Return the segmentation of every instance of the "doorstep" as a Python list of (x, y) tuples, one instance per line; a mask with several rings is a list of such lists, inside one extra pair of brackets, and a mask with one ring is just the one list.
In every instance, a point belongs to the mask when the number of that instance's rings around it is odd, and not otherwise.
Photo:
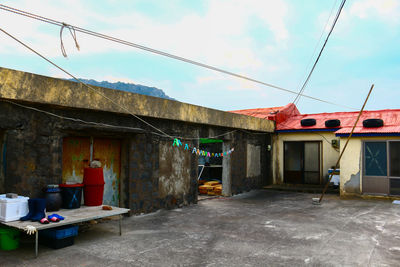
[[(280, 191), (300, 192), (305, 193), (322, 193), (323, 189), (324, 189), (324, 185), (318, 185), (290, 184), (284, 184), (280, 185), (273, 185), (265, 186), (264, 185), (263, 190)], [(334, 188), (330, 186), (325, 193), (330, 194), (335, 194), (339, 195), (340, 191), (339, 192), (339, 188)]]

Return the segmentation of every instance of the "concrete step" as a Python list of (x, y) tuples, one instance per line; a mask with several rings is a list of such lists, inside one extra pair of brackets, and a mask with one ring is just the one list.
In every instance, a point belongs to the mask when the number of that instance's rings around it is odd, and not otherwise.
[[(294, 192), (313, 193), (318, 194), (322, 193), (322, 192), (324, 188), (323, 186), (301, 185), (268, 185), (270, 186), (265, 186), (262, 188), (266, 190), (277, 191), (287, 191)], [(326, 192), (328, 194), (335, 194), (339, 195), (340, 192), (338, 188), (329, 187)]]

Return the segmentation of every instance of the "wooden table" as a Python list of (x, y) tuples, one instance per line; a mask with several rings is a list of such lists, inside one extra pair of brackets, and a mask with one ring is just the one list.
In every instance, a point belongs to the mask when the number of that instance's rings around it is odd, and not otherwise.
[(38, 222), (25, 221), (21, 221), (1, 222), (0, 223), (20, 230), (24, 230), (26, 226), (30, 225), (35, 227), (37, 230), (35, 234), (35, 256), (38, 257), (38, 247), (39, 231), (42, 230), (67, 225), (98, 219), (113, 216), (119, 216), (119, 235), (122, 235), (121, 225), (122, 215), (129, 212), (129, 209), (122, 208), (116, 207), (112, 207), (112, 210), (102, 210), (102, 206), (98, 206), (90, 207), (86, 206), (82, 206), (77, 209), (62, 209), (58, 211), (52, 212), (47, 212), (47, 215), (56, 214), (66, 218), (57, 223), (51, 222), (48, 224), (42, 224)]

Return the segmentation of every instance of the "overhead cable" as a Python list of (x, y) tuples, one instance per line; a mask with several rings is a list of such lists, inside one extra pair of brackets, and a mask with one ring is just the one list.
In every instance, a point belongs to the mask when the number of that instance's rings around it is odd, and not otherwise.
[(320, 51), (318, 56), (315, 61), (312, 68), (303, 85), (293, 102), (295, 104), (297, 103), (301, 96), (304, 96), (303, 93), (305, 89), (306, 85), (307, 85), (320, 58), (325, 47), (334, 28), (340, 16), (342, 10), (346, 1), (347, 0), (342, 0), (335, 18), (330, 30)]
[[(162, 131), (162, 130), (147, 122), (133, 113), (128, 109), (102, 93), (98, 90), (88, 84), (77, 78), (73, 75), (50, 60), (12, 35), (7, 32), (0, 27), (0, 31), (1, 31), (25, 47), (51, 64), (68, 75), (74, 79), (78, 82), (84, 85), (96, 93), (105, 98), (111, 102), (118, 107), (119, 107), (134, 117), (159, 132), (150, 132), (150, 133), (165, 137), (168, 137), (172, 139), (177, 138), (188, 140), (198, 140), (203, 138), (201, 137), (194, 137), (190, 138), (177, 136), (172, 136)], [(84, 123), (93, 124), (99, 124), (94, 122), (89, 122), (78, 119), (65, 117), (52, 113), (46, 111), (40, 110), (36, 108), (24, 106), (20, 104), (10, 101), (5, 101), (27, 108), (53, 116), (57, 117), (71, 120)], [(206, 137), (204, 138), (216, 138), (230, 134), (239, 130), (232, 130), (218, 135)], [(123, 127), (119, 127), (134, 130), (144, 130), (140, 128)], [(116, 128), (112, 125), (101, 124), (103, 125), (101, 126), (112, 127)]]
[[(338, 0), (335, 0), (332, 6), (328, 17), (326, 21), (319, 37), (317, 42), (314, 47), (313, 51), (309, 59), (302, 75), (301, 78), (303, 81), (303, 78), (306, 79), (307, 75), (307, 71), (312, 61), (323, 36), (327, 27), (334, 10), (335, 7)], [(302, 80), (300, 84), (299, 83), (299, 87), (300, 89), (303, 82)], [(295, 101), (291, 102), (294, 103), (294, 102)]]
[(43, 59), (71, 77), (78, 82), (83, 84), (88, 88), (106, 99), (112, 103), (116, 106), (122, 109), (134, 117), (152, 128), (156, 130), (164, 135), (173, 139), (173, 137), (164, 132), (160, 129), (147, 122), (133, 113), (127, 108), (121, 105), (98, 90), (73, 75), (69, 72), (59, 66), (29, 46), (1, 28), (0, 27), (0, 31), (1, 31), (34, 53), (39, 56)]
[(239, 74), (235, 73), (203, 63), (179, 56), (148, 47), (138, 44), (107, 35), (103, 34), (79, 27), (71, 25), (66, 23), (41, 16), (28, 12), (1, 4), (0, 5), (0, 9), (37, 20), (55, 25), (61, 27), (67, 26), (74, 29), (75, 31), (118, 43), (129, 46), (149, 52), (174, 59), (180, 61), (222, 73), (238, 78), (246, 80), (283, 91), (293, 94), (298, 95), (324, 103), (342, 107), (348, 109), (357, 110), (351, 107), (315, 97), (306, 95), (268, 83), (255, 79)]
[(114, 125), (103, 123), (88, 121), (87, 121), (77, 118), (68, 117), (57, 114), (37, 108), (29, 106), (24, 105), (16, 102), (3, 99), (0, 100), (1, 101), (14, 105), (27, 109), (28, 109), (42, 113), (43, 113), (49, 116), (56, 117), (60, 119), (62, 119), (76, 122), (84, 124), (86, 124), (103, 127), (129, 130), (138, 131), (144, 131), (144, 129), (125, 126)]
[[(54, 117), (61, 119), (67, 120), (80, 123), (85, 124), (102, 127), (111, 128), (117, 129), (130, 130), (138, 132), (144, 132), (145, 130), (141, 128), (125, 126), (115, 125), (90, 121), (88, 121), (81, 119), (72, 117), (68, 117), (64, 116), (37, 108), (12, 101), (4, 99), (0, 99), (2, 101), (14, 105), (41, 113)], [(176, 136), (176, 138), (187, 140), (210, 139), (212, 139), (227, 135), (239, 130), (233, 130), (219, 135), (204, 137), (189, 137), (191, 138), (184, 137), (180, 137)], [(159, 133), (155, 132), (149, 132), (152, 134), (160, 136), (165, 138), (165, 136)], [(248, 131), (244, 131), (250, 134), (259, 134), (257, 133), (253, 133)], [(262, 134), (267, 134), (266, 132)]]

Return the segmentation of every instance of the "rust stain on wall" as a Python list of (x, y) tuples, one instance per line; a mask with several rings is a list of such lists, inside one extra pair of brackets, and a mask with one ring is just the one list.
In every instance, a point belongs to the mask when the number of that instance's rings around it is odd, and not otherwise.
[(63, 161), (62, 170), (62, 183), (71, 182), (82, 183), (83, 179), (84, 168), (89, 166), (90, 152), (90, 139), (87, 137), (65, 137), (63, 140), (63, 156), (62, 163)]
[(120, 181), (121, 159), (121, 144), (120, 140), (116, 139), (103, 139), (95, 138), (93, 144), (93, 160), (99, 160), (102, 164), (104, 176), (105, 183), (103, 199), (103, 203), (108, 205), (119, 206), (120, 193)]

